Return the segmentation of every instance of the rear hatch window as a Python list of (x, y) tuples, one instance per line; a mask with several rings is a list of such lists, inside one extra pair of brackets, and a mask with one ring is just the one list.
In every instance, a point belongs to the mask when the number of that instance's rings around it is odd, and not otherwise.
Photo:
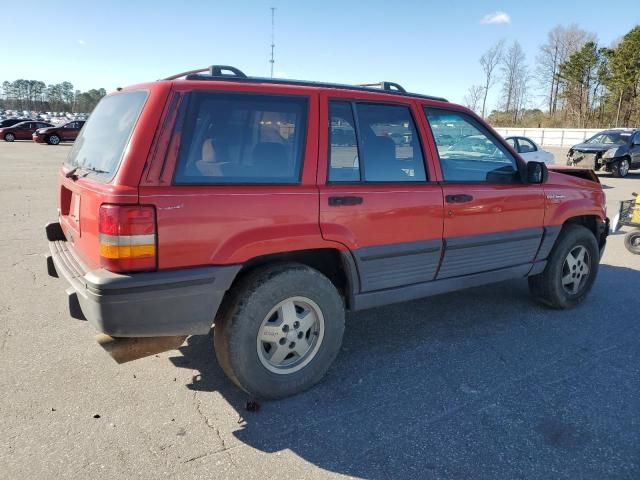
[(96, 180), (107, 182), (113, 178), (117, 170), (148, 95), (148, 91), (132, 91), (112, 94), (102, 99), (96, 107), (77, 138), (66, 162), (69, 168), (78, 168)]

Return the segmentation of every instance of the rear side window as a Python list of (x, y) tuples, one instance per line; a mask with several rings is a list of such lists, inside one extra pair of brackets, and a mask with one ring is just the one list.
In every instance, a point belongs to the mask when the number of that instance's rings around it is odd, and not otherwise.
[(147, 91), (134, 91), (113, 94), (103, 98), (96, 107), (91, 116), (77, 138), (66, 162), (71, 168), (78, 167), (87, 169), (88, 174), (108, 182), (116, 172), (148, 95)]
[(331, 102), (329, 110), (330, 118), (330, 128), (329, 132), (330, 140), (330, 161), (329, 180), (334, 182), (339, 181), (347, 181), (349, 182), (360, 181), (360, 174), (357, 139), (355, 128), (355, 122), (352, 110), (352, 105), (348, 102)]
[(357, 104), (357, 112), (361, 149), (364, 165), (364, 177), (365, 181), (382, 182), (401, 182), (422, 181), (426, 180), (423, 158), (415, 127), (408, 106), (369, 104)]
[(377, 182), (401, 182), (426, 181), (426, 175), (421, 147), (409, 108), (405, 106), (365, 103), (355, 103), (340, 101), (334, 101), (329, 104), (330, 118), (330, 155), (329, 182), (352, 182), (356, 181)]
[(299, 182), (303, 155), (308, 102), (306, 97), (216, 93), (194, 93), (188, 107), (174, 183), (181, 184), (293, 184)]

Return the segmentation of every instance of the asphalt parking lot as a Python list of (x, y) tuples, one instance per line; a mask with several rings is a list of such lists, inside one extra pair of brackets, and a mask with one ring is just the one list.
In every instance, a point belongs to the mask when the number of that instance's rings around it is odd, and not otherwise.
[[(368, 478), (547, 478), (640, 479), (640, 258), (624, 250), (623, 235), (611, 235), (594, 289), (585, 303), (570, 311), (552, 311), (531, 302), (525, 280), (494, 285), (349, 315), (343, 349), (325, 381), (309, 392), (282, 401), (261, 403), (259, 411), (246, 411), (247, 398), (227, 381), (216, 362), (210, 337), (192, 337), (179, 349), (118, 367), (96, 344), (91, 326), (68, 317), (63, 281), (47, 277), (43, 254), (47, 248), (42, 227), (56, 216), (56, 170), (70, 147), (0, 142), (0, 272), (4, 280), (0, 293), (0, 420), (0, 479), (26, 479), (291, 478), (332, 478), (339, 475)], [(623, 179), (600, 176), (607, 193), (609, 214), (614, 216), (619, 201), (640, 190), (640, 172)]]

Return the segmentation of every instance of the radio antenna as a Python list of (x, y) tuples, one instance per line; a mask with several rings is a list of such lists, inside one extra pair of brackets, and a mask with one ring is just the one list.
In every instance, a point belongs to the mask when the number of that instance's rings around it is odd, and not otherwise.
[(271, 79), (274, 75), (274, 66), (275, 60), (274, 61), (275, 38), (275, 12), (276, 8), (271, 6), (271, 56), (270, 60), (271, 68)]

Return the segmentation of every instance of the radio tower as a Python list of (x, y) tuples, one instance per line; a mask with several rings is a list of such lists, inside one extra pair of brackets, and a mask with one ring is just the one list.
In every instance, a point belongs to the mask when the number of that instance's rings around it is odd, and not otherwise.
[(273, 78), (274, 74), (274, 65), (275, 61), (274, 59), (275, 39), (274, 34), (275, 26), (274, 22), (275, 14), (275, 7), (271, 7), (271, 42), (271, 56), (270, 60), (271, 68), (271, 78)]

